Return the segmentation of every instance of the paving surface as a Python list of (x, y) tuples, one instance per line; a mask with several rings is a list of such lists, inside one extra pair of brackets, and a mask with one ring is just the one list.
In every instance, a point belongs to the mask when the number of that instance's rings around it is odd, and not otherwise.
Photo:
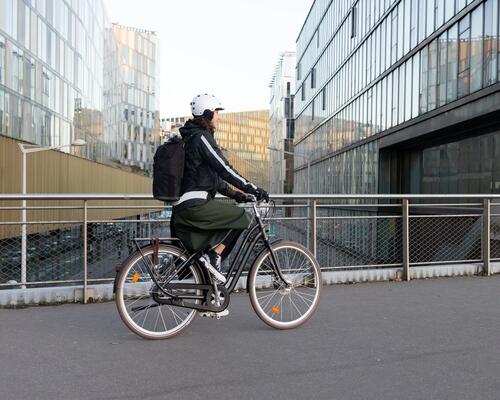
[(0, 310), (0, 400), (43, 399), (256, 399), (426, 399), (500, 399), (500, 276), (488, 277), (439, 279), (406, 283), (375, 283), (326, 287), (317, 314), (303, 327), (289, 331), (276, 331), (262, 323), (253, 312), (247, 294), (236, 294), (232, 297), (229, 316), (219, 321), (199, 318), (180, 336), (167, 341), (146, 341), (128, 332), (118, 316), (114, 303), (38, 307), (16, 310)]

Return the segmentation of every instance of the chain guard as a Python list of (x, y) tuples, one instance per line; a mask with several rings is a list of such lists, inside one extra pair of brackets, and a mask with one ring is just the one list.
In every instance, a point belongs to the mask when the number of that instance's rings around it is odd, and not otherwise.
[(205, 311), (219, 312), (225, 310), (229, 304), (229, 294), (227, 288), (223, 285), (218, 285), (218, 289), (223, 300), (222, 304), (217, 307), (212, 301), (215, 295), (212, 285), (198, 284), (167, 284), (162, 288), (167, 292), (172, 290), (189, 289), (202, 290), (204, 293), (204, 299), (202, 304), (197, 304), (191, 299), (182, 300), (182, 294), (176, 296), (172, 293), (173, 297), (165, 298), (160, 297), (163, 293), (156, 286), (151, 290), (151, 294), (154, 301), (161, 305), (169, 305)]

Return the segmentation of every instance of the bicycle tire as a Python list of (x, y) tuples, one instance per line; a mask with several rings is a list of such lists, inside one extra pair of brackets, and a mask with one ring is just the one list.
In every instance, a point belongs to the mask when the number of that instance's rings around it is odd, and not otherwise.
[[(298, 243), (287, 241), (282, 241), (271, 244), (280, 265), (281, 271), (291, 284), (290, 290), (280, 284), (272, 267), (270, 250), (263, 251), (257, 258), (252, 266), (248, 276), (248, 287), (251, 304), (258, 317), (269, 326), (278, 329), (293, 329), (305, 323), (314, 313), (319, 305), (322, 288), (322, 279), (320, 267), (317, 261), (310, 251)], [(295, 253), (291, 260), (288, 253)], [(297, 299), (297, 303), (292, 299), (293, 295)], [(301, 259), (303, 264), (298, 268)], [(288, 301), (288, 309), (284, 310)]]
[[(197, 314), (197, 310), (165, 305), (161, 305), (153, 299), (152, 294), (155, 285), (144, 266), (140, 268), (140, 263), (144, 263), (143, 255), (151, 260), (153, 246), (147, 246), (142, 249), (142, 254), (138, 251), (132, 254), (124, 263), (117, 281), (115, 299), (119, 314), (123, 322), (132, 332), (145, 339), (155, 340), (172, 338), (185, 330), (192, 322)], [(181, 271), (172, 277), (184, 283), (202, 284), (203, 280), (201, 272), (194, 264), (187, 266), (188, 270)], [(174, 246), (161, 244), (158, 249), (158, 268), (168, 255), (175, 262), (187, 259), (182, 250)], [(135, 320), (132, 307), (126, 304), (128, 297), (134, 304), (141, 299), (148, 301), (150, 305), (139, 306), (133, 307), (140, 310), (135, 316), (140, 313), (146, 311), (142, 326)], [(157, 312), (154, 328), (158, 326), (161, 318), (163, 329), (149, 329), (145, 327), (150, 309)], [(168, 329), (165, 319), (173, 316), (174, 324)], [(144, 295), (135, 300), (139, 293)], [(194, 294), (200, 294), (201, 291), (194, 291)], [(164, 310), (169, 312), (163, 315)]]

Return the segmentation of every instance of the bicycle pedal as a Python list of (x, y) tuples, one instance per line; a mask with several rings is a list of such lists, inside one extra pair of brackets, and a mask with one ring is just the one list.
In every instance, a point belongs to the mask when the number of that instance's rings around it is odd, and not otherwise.
[(226, 316), (229, 315), (229, 309), (228, 311), (227, 309), (220, 312), (213, 312), (209, 311), (199, 312), (200, 316), (204, 317), (208, 317), (212, 318), (221, 319), (221, 318)]

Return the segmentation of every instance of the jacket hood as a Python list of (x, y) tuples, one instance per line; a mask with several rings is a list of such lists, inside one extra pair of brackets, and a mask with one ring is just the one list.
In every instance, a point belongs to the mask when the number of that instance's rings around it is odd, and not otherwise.
[(200, 131), (204, 131), (204, 129), (192, 121), (193, 120), (188, 120), (184, 125), (184, 126), (179, 129), (179, 131), (183, 139), (184, 139), (192, 135), (196, 132)]

